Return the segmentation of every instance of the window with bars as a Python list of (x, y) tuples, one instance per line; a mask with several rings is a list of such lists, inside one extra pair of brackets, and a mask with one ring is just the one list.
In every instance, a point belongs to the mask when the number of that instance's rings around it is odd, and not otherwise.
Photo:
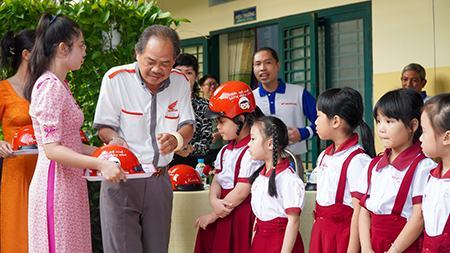
[(192, 45), (194, 46), (190, 46), (182, 47), (181, 50), (182, 53), (186, 53), (194, 55), (197, 59), (199, 64), (199, 71), (198, 76), (201, 77), (202, 77), (204, 72), (203, 51), (203, 45)]
[[(236, 37), (231, 37), (238, 35), (245, 38), (247, 44), (240, 51), (246, 60), (239, 60), (234, 66), (240, 66), (244, 69), (251, 70), (251, 61), (247, 60), (251, 50), (265, 46), (269, 46), (278, 51), (280, 59), (280, 77), (284, 78), (285, 82), (302, 85), (315, 96), (326, 89), (336, 87), (351, 87), (359, 91), (364, 98), (366, 122), (371, 123), (370, 113), (372, 105), (371, 30), (371, 2), (366, 2), (280, 18), (272, 21), (266, 21), (262, 24), (246, 25), (241, 28), (229, 29), (214, 32), (213, 37), (217, 36), (217, 47), (214, 61), (217, 66), (217, 74), (223, 79), (230, 78), (230, 58), (228, 50), (235, 41)], [(308, 170), (314, 167), (319, 153), (323, 148), (325, 143), (319, 146), (318, 137), (307, 141), (308, 151), (302, 158)]]

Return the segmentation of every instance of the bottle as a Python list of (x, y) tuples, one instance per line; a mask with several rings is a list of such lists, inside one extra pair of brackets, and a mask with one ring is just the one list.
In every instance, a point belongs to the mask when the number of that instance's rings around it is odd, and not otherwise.
[(199, 174), (202, 180), (202, 184), (203, 183), (205, 187), (206, 185), (206, 175), (204, 173), (204, 169), (206, 165), (205, 166), (204, 159), (202, 158), (198, 158), (198, 162), (195, 168), (195, 169)]

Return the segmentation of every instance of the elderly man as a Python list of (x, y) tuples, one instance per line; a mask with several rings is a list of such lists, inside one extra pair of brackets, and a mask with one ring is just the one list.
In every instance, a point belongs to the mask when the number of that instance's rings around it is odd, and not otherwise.
[(174, 151), (178, 150), (192, 139), (194, 119), (189, 84), (185, 76), (172, 68), (176, 57), (180, 51), (178, 35), (172, 28), (153, 24), (142, 33), (135, 48), (137, 62), (112, 68), (104, 76), (94, 119), (94, 127), (98, 129), (100, 139), (105, 143), (128, 147), (137, 157), (150, 177), (130, 180), (117, 184), (102, 182), (100, 202), (101, 221), (104, 253), (116, 252), (129, 253), (152, 252), (159, 253), (168, 251), (173, 195), (167, 169), (169, 163), (172, 159)]
[(402, 87), (405, 88), (410, 88), (415, 90), (420, 93), (424, 102), (430, 98), (423, 89), (425, 86), (427, 82), (425, 69), (419, 64), (415, 63), (411, 63), (409, 64), (403, 68), (401, 78)]

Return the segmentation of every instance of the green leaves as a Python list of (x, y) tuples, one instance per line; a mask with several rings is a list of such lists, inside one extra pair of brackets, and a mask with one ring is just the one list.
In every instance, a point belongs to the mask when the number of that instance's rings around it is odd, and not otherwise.
[[(152, 1), (147, 2), (143, 0), (84, 0), (76, 2), (70, 0), (62, 1), (60, 5), (53, 0), (0, 0), (0, 36), (11, 30), (17, 32), (26, 28), (34, 29), (43, 13), (50, 13), (56, 15), (64, 15), (76, 21), (83, 32), (87, 48), (87, 55), (81, 69), (68, 75), (68, 79), (74, 96), (84, 112), (85, 119), (83, 129), (90, 138), (92, 143), (100, 146), (100, 141), (95, 137), (96, 131), (91, 127), (94, 115), (102, 78), (106, 71), (114, 66), (126, 64), (134, 62), (134, 46), (137, 41), (138, 37), (145, 28), (155, 23), (170, 26), (177, 26), (181, 23), (190, 21), (186, 19), (172, 19), (170, 12), (163, 11)], [(94, 193), (91, 204), (94, 209), (91, 209), (92, 218), (93, 246), (94, 252), (101, 252), (101, 244), (99, 220), (94, 211), (98, 206), (98, 194)], [(111, 43), (110, 39), (114, 31), (119, 34), (120, 39), (114, 48), (110, 47)], [(13, 74), (10, 70), (0, 68), (0, 80), (4, 79)]]

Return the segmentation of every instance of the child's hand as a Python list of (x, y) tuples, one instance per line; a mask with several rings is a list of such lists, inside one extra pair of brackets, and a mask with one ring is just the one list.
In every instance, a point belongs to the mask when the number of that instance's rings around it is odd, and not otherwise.
[(195, 223), (195, 227), (198, 229), (199, 228), (206, 229), (206, 227), (210, 224), (215, 222), (219, 217), (213, 212), (200, 216), (199, 219), (198, 217)]
[(211, 203), (214, 212), (218, 217), (223, 218), (227, 216), (233, 209), (233, 207), (231, 207), (231, 203), (227, 203), (227, 202), (221, 199), (217, 199)]
[(362, 248), (362, 253), (375, 253), (375, 251), (371, 248)]

